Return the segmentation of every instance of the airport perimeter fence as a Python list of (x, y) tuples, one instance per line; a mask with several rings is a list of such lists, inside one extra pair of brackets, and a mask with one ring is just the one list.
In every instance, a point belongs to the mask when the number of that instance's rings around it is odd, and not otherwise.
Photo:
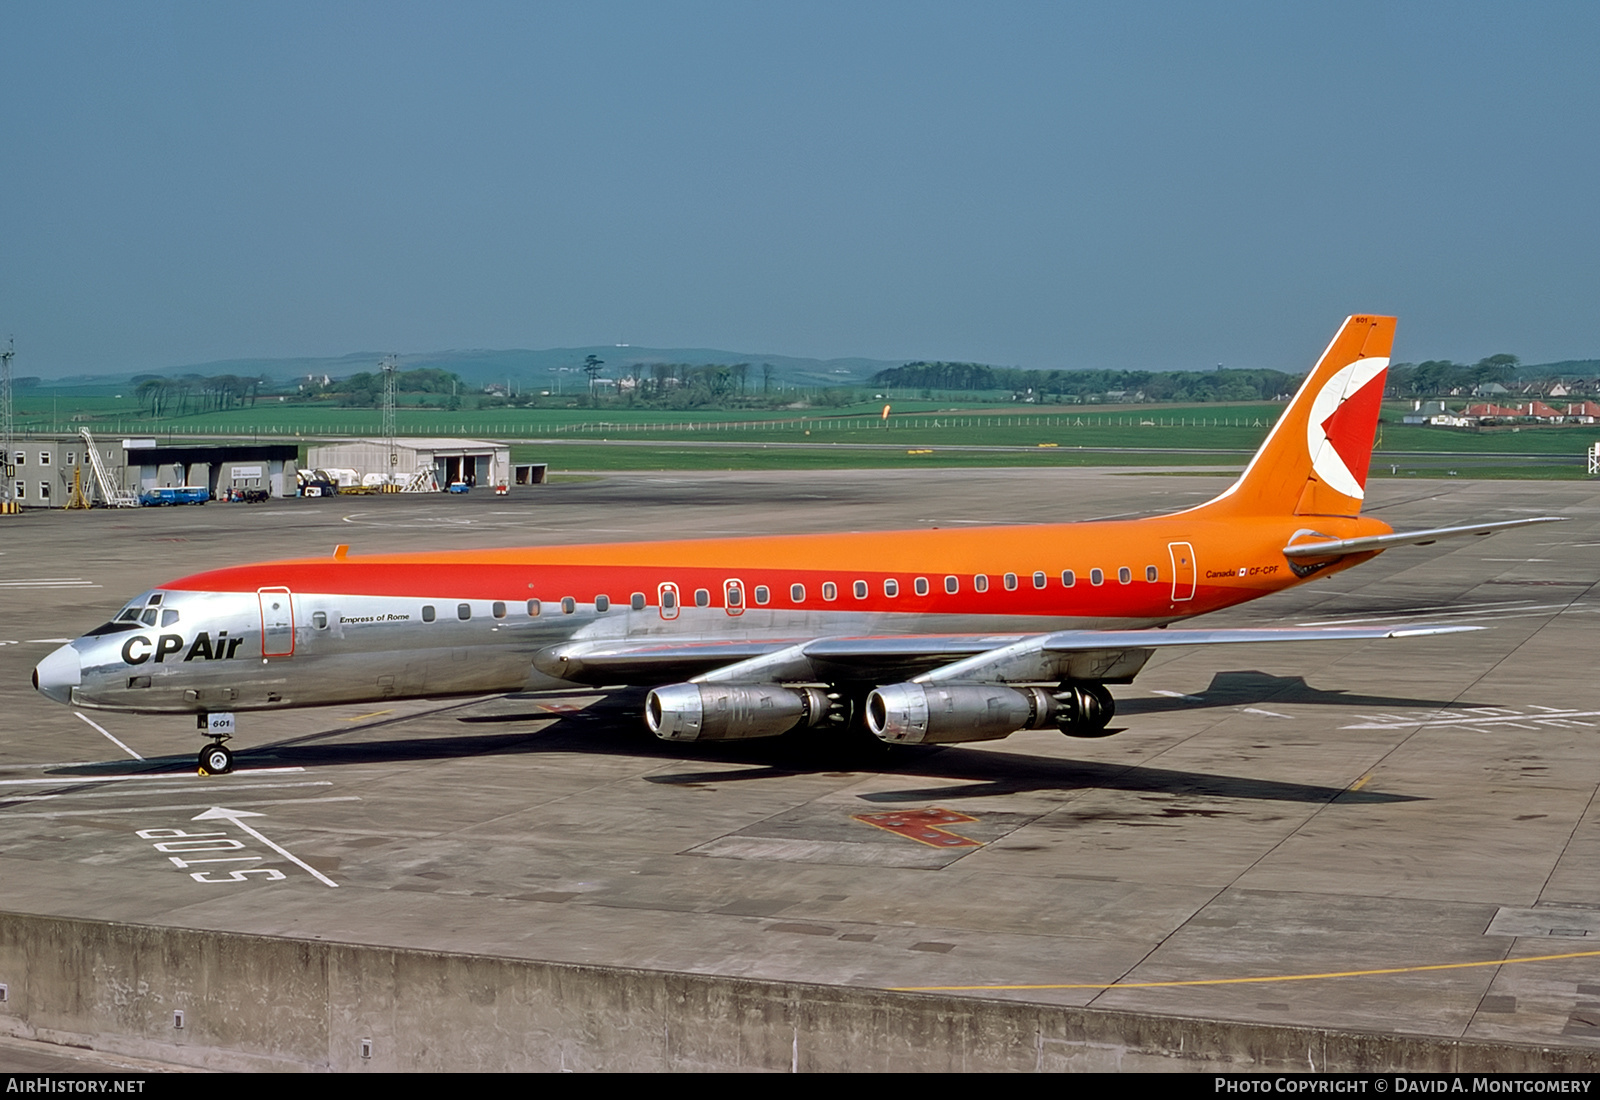
[[(453, 420), (397, 427), (397, 437), (478, 436), (536, 439), (566, 435), (581, 436), (770, 432), (774, 433), (831, 434), (847, 432), (942, 431), (1036, 428), (1238, 428), (1270, 429), (1276, 421), (1276, 414), (1220, 416), (1113, 414), (1072, 414), (1049, 416), (943, 416), (919, 414), (887, 417), (863, 414), (789, 419), (697, 420), (646, 422), (596, 420), (566, 422)], [(298, 439), (334, 436), (381, 436), (381, 424), (356, 421), (326, 423), (254, 423), (191, 421), (114, 420), (92, 424), (92, 431), (110, 436), (226, 436), (262, 439)], [(29, 424), (20, 434), (54, 435), (75, 431), (84, 424)]]

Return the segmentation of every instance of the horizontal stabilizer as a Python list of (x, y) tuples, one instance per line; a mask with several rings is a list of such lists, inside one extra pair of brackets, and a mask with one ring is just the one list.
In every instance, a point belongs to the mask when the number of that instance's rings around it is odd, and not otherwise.
[(1404, 545), (1429, 545), (1440, 539), (1471, 535), (1488, 535), (1500, 530), (1542, 523), (1565, 521), (1565, 517), (1538, 517), (1471, 525), (1431, 529), (1411, 532), (1397, 532), (1385, 535), (1299, 543), (1283, 548), (1283, 554), (1293, 560), (1312, 560), (1340, 557), (1351, 554), (1373, 552)]

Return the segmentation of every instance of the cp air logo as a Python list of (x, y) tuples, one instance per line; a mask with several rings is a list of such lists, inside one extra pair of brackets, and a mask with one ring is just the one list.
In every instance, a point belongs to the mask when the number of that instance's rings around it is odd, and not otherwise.
[(1315, 473), (1329, 487), (1355, 500), (1363, 499), (1375, 427), (1383, 394), (1383, 377), (1389, 362), (1388, 357), (1361, 358), (1338, 371), (1324, 384), (1312, 404), (1307, 421), (1307, 445)]
[[(178, 634), (162, 634), (156, 642), (143, 635), (130, 637), (122, 646), (121, 657), (126, 664), (135, 665), (154, 659), (157, 663), (163, 663), (168, 656), (174, 656), (185, 648), (184, 638)], [(219, 633), (214, 645), (208, 632), (201, 630), (181, 660), (185, 662), (196, 660), (212, 660), (232, 658), (244, 637), (229, 637), (227, 630)]]

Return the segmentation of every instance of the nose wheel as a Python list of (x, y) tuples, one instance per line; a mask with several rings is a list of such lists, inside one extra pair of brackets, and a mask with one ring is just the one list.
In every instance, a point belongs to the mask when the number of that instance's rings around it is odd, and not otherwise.
[(233, 755), (225, 745), (218, 741), (202, 749), (197, 759), (200, 775), (210, 775), (225, 774), (232, 771)]

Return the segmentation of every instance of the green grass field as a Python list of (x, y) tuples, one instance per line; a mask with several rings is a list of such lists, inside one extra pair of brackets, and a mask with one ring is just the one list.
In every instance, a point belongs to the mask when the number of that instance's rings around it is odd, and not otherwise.
[[(895, 401), (886, 421), (879, 400), (836, 410), (712, 410), (690, 413), (654, 410), (553, 408), (461, 410), (401, 408), (397, 416), (400, 435), (506, 439), (513, 442), (516, 461), (546, 461), (557, 469), (815, 469), (856, 467), (1164, 465), (1238, 468), (1266, 437), (1283, 404), (1091, 406), (983, 405), (956, 409), (924, 401)], [(150, 435), (173, 437), (217, 435), (302, 442), (333, 436), (375, 436), (381, 431), (379, 411), (268, 401), (231, 411), (151, 420), (129, 398), (88, 394), (51, 397), (36, 391), (18, 399), (18, 431), (71, 431), (82, 425), (103, 436)], [(1386, 406), (1373, 461), (1372, 476), (1586, 477), (1584, 454), (1600, 430), (1573, 426), (1465, 431), (1400, 424), (1406, 405)]]

